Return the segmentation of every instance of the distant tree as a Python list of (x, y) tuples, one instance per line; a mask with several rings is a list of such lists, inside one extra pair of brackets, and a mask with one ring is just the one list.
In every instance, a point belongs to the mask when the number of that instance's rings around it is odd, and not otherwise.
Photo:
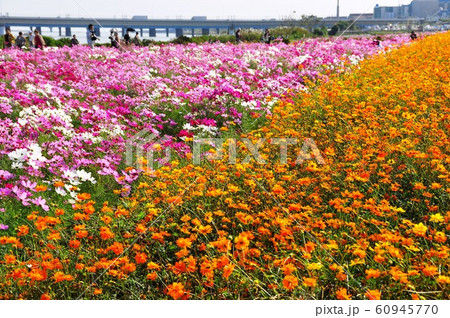
[(340, 21), (332, 27), (329, 33), (329, 35), (333, 36), (337, 34), (338, 32), (342, 32), (348, 29), (350, 30), (354, 30), (355, 26), (353, 25), (353, 21)]
[(321, 27), (323, 28), (316, 28), (313, 30), (313, 34), (316, 36), (324, 36), (328, 35), (328, 32), (326, 27)]
[(312, 32), (312, 29), (320, 23), (321, 19), (316, 16), (312, 15), (306, 16), (308, 15), (302, 15), (300, 22), (300, 25), (304, 27), (310, 32)]

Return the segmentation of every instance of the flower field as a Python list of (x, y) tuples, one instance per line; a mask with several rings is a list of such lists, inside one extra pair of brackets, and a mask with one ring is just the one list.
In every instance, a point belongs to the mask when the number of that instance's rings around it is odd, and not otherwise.
[[(370, 39), (348, 39), (335, 42), (310, 40), (293, 45), (172, 45), (122, 52), (106, 49), (69, 48), (46, 52), (2, 51), (0, 69), (0, 298), (11, 299), (449, 299), (449, 268), (450, 144), (450, 33), (433, 35), (410, 45), (402, 35), (383, 40), (383, 49), (372, 45)], [(124, 164), (125, 141), (144, 129), (167, 138), (165, 144), (156, 146), (175, 150), (181, 156), (156, 171), (139, 171)], [(205, 160), (194, 166), (189, 142), (195, 137), (243, 137), (255, 142), (265, 139), (259, 150), (266, 164), (243, 160), (249, 153), (246, 145), (239, 141), (237, 164), (230, 164), (227, 151), (222, 160)], [(270, 141), (274, 138), (314, 139), (326, 163), (322, 166), (312, 159), (297, 165), (298, 146), (288, 147), (287, 164), (280, 164), (279, 146)]]

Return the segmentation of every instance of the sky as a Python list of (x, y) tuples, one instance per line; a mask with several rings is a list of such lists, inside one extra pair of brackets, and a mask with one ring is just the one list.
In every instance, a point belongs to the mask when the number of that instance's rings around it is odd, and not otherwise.
[[(337, 0), (203, 0), (135, 0), (129, 1), (107, 0), (0, 0), (0, 15), (38, 17), (58, 17), (111, 18), (130, 18), (135, 15), (145, 15), (151, 18), (189, 19), (193, 16), (206, 16), (211, 19), (226, 19), (249, 18), (261, 19), (274, 18), (299, 18), (303, 14), (323, 17), (336, 15), (336, 8)], [(412, 0), (340, 0), (340, 16), (346, 16), (351, 13), (372, 13), (374, 5), (390, 5), (409, 4)]]

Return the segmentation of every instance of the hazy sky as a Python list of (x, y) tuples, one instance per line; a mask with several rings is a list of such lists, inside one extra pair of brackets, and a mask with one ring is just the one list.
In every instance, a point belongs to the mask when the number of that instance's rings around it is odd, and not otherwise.
[[(336, 6), (337, 0), (231, 0), (224, 1), (220, 0), (135, 0), (128, 1), (108, 0), (0, 0), (0, 15), (21, 16), (35, 16), (48, 17), (52, 16), (91, 17), (103, 17), (130, 18), (134, 15), (146, 15), (150, 18), (190, 18), (196, 15), (205, 15), (212, 19), (217, 18), (264, 18), (299, 17), (303, 14), (322, 16), (336, 16)], [(351, 13), (371, 13), (375, 4), (388, 5), (409, 4), (412, 0), (340, 0), (340, 10), (342, 17)]]

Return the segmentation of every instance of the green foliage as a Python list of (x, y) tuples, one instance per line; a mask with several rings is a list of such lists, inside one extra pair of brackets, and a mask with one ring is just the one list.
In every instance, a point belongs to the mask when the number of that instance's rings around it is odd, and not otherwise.
[(47, 36), (43, 36), (43, 38), (45, 42), (46, 46), (52, 47), (56, 46), (56, 40), (54, 38)]
[[(223, 35), (206, 35), (191, 37), (181, 36), (169, 42), (175, 44), (183, 44), (194, 43), (199, 44), (208, 42), (211, 43), (217, 42), (226, 43), (233, 43), (237, 41), (234, 35), (221, 34)], [(271, 34), (275, 39), (279, 38), (283, 38), (283, 42), (287, 44), (294, 40), (302, 39), (311, 35), (305, 28), (291, 26), (289, 27), (282, 27), (270, 29)], [(248, 29), (250, 30), (242, 30), (241, 34), (243, 42), (255, 43), (260, 42), (263, 34), (263, 30)], [(143, 40), (143, 46), (154, 45), (160, 45), (167, 42), (165, 42), (150, 40)]]
[(59, 39), (55, 41), (55, 45), (58, 47), (70, 46), (71, 42), (71, 38), (63, 38)]
[(170, 42), (176, 44), (186, 44), (191, 43), (193, 42), (192, 38), (190, 38), (186, 36), (183, 35), (178, 37), (174, 40)]
[(316, 36), (326, 36), (328, 35), (328, 31), (327, 28), (323, 27), (321, 28), (316, 28), (313, 30), (313, 34)]
[(332, 27), (330, 33), (329, 31), (329, 35), (333, 36), (338, 34), (338, 32), (340, 32), (344, 31), (348, 29), (350, 30), (354, 30), (355, 28), (354, 24), (353, 26), (353, 21), (340, 21)]

